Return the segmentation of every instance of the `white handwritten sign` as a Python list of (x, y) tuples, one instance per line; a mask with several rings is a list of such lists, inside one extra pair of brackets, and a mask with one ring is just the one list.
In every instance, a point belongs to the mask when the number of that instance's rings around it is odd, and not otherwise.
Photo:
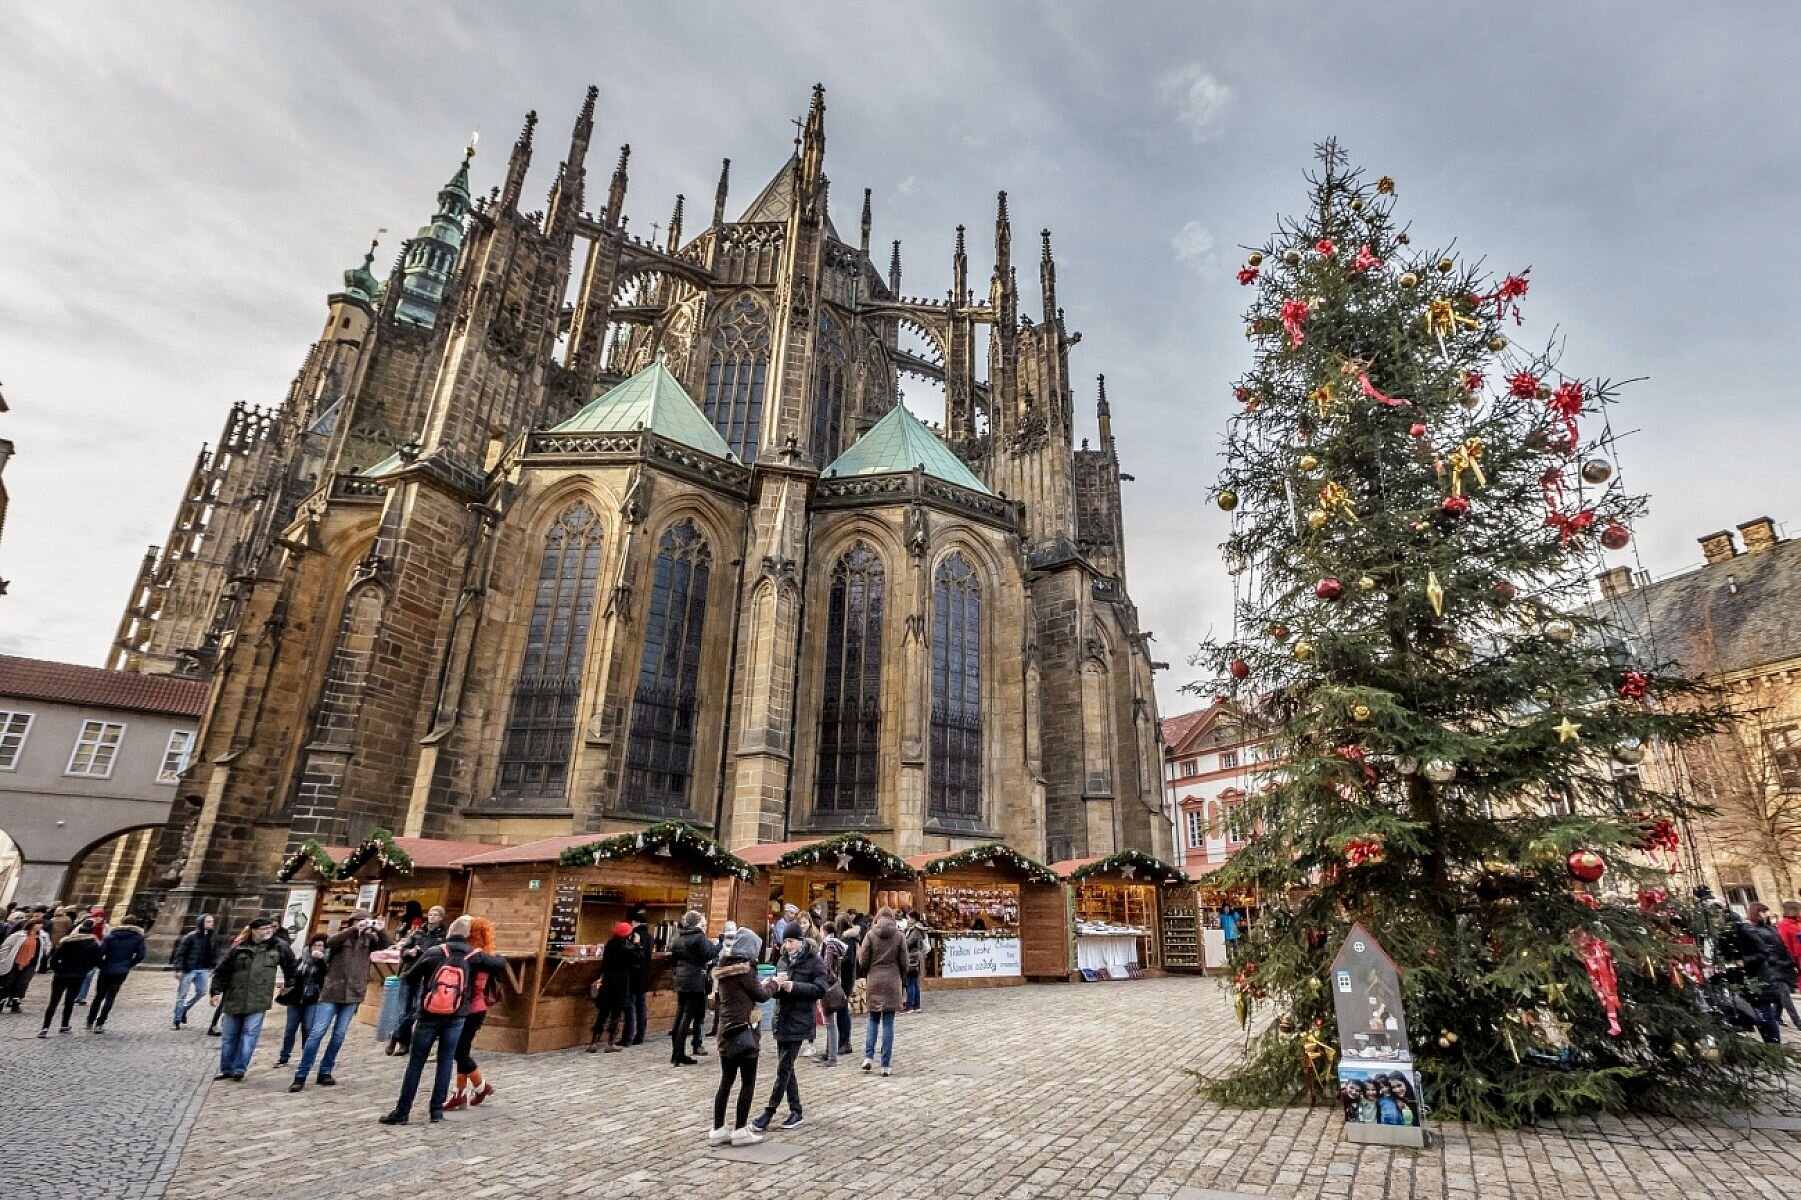
[(1020, 940), (1015, 937), (947, 937), (942, 939), (942, 976), (948, 978), (1014, 977), (1021, 975), (1020, 956)]

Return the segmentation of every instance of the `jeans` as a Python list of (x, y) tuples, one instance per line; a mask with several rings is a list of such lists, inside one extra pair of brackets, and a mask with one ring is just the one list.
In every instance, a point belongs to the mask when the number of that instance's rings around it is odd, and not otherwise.
[(420, 999), (422, 984), (417, 982), (407, 982), (403, 984), (405, 990), (404, 1015), (390, 1043), (402, 1049), (409, 1048), (418, 1013), (417, 1009)]
[(301, 1060), (297, 1068), (295, 1079), (304, 1081), (318, 1057), (321, 1044), (325, 1045), (323, 1057), (319, 1064), (319, 1075), (325, 1076), (331, 1075), (339, 1052), (357, 1008), (357, 1003), (331, 1003), (321, 1002), (310, 1006)]
[(283, 1038), (277, 1065), (285, 1065), (290, 1061), (293, 1049), (297, 1041), (304, 1043), (304, 1035), (310, 1024), (309, 1017), (315, 1006), (294, 1004), (286, 1006)]
[(880, 1066), (885, 1069), (891, 1065), (895, 1013), (891, 1010), (882, 1013), (870, 1012), (868, 1018), (864, 1058), (868, 1060), (874, 1059), (878, 1028), (881, 1034), (881, 1053)]
[(764, 1115), (772, 1118), (785, 1096), (791, 1114), (801, 1113), (802, 1106), (794, 1067), (802, 1045), (802, 1041), (778, 1041), (779, 1058), (774, 1083)]
[(72, 1012), (83, 978), (75, 975), (53, 974), (50, 998), (44, 1014), (42, 1028), (47, 1030), (51, 1026), (52, 1016), (60, 1001), (62, 1007), (61, 1028), (68, 1029)]
[(455, 1065), (455, 1048), (465, 1020), (461, 1017), (441, 1018), (422, 1016), (416, 1022), (401, 1091), (394, 1111), (404, 1117), (410, 1114), (427, 1058), (437, 1049), (436, 1069), (429, 1104), (430, 1114), (441, 1114), (449, 1092)]
[(746, 1126), (754, 1092), (758, 1060), (756, 1052), (734, 1057), (720, 1056), (721, 1080), (714, 1099), (714, 1128), (725, 1127), (726, 1109), (734, 1082), (739, 1082), (739, 1092), (736, 1105), (734, 1129), (741, 1129)]
[(625, 1011), (625, 1044), (638, 1044), (643, 1042), (647, 1029), (647, 992), (635, 991), (629, 995)]
[(1766, 1002), (1759, 1002), (1752, 1005), (1757, 1017), (1758, 1031), (1764, 1042), (1773, 1044), (1780, 1043), (1781, 1039), (1780, 1033), (1781, 1027), (1779, 1003), (1773, 999)]
[(835, 1063), (844, 1044), (839, 1035), (839, 1026), (836, 1016), (836, 1012), (828, 1012), (825, 1016), (824, 1026), (826, 1033), (826, 1048), (822, 1061), (825, 1065)]
[[(177, 992), (173, 1014), (173, 1022), (178, 1023), (185, 1022), (189, 1011), (206, 995), (210, 979), (210, 972), (205, 969), (192, 969), (179, 975)], [(193, 994), (189, 997), (190, 988)]]
[(89, 997), (91, 986), (99, 971), (95, 969), (88, 972), (81, 980), (77, 999), (77, 1003), (85, 1003)]
[(244, 1074), (254, 1053), (266, 1014), (260, 1011), (247, 1014), (225, 1013), (222, 1019), (222, 1036), (220, 1062), (220, 1073), (237, 1076)]
[(680, 1057), (686, 1044), (691, 1040), (694, 1050), (699, 1051), (702, 1043), (702, 1028), (705, 1022), (706, 997), (704, 992), (677, 992), (677, 1013), (671, 1035), (673, 1057)]
[(920, 978), (917, 973), (910, 973), (904, 977), (904, 1008), (913, 1011), (919, 1011), (921, 1007)]

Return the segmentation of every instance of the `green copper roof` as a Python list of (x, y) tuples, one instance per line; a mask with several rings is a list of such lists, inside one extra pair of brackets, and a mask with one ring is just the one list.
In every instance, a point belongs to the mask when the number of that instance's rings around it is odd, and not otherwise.
[(922, 465), (927, 474), (977, 492), (991, 494), (989, 490), (952, 451), (902, 405), (896, 404), (882, 419), (825, 469), (825, 477), (909, 472)]
[(627, 378), (554, 427), (552, 432), (602, 432), (646, 429), (665, 438), (719, 458), (736, 461), (727, 444), (678, 381), (659, 361)]
[(390, 454), (373, 464), (358, 473), (365, 477), (378, 477), (399, 469), (405, 465), (401, 455), (397, 451)]

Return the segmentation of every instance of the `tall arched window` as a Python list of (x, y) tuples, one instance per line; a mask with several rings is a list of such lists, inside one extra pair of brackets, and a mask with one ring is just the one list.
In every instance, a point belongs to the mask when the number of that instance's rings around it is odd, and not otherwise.
[(580, 698), (583, 661), (602, 552), (602, 525), (590, 505), (578, 500), (559, 516), (546, 535), (526, 639), (501, 755), (498, 793), (504, 797), (562, 797), (565, 792)]
[(874, 813), (877, 801), (881, 703), (884, 570), (880, 556), (861, 540), (839, 559), (832, 572), (824, 641), (825, 665), (820, 722), (816, 802), (818, 814)]
[(744, 292), (720, 315), (710, 345), (710, 355), (704, 404), (705, 412), (734, 453), (747, 465), (757, 459), (766, 377), (770, 355), (770, 334), (764, 310), (750, 294)]
[(847, 353), (842, 333), (836, 322), (822, 311), (819, 322), (815, 362), (816, 380), (811, 445), (812, 456), (816, 465), (823, 467), (840, 453), (845, 411)]
[(645, 637), (634, 697), (627, 753), (623, 807), (636, 812), (675, 816), (689, 816), (697, 688), (711, 559), (709, 546), (692, 521), (684, 521), (667, 530), (660, 540), (645, 622)]
[(934, 579), (932, 630), (932, 699), (929, 788), (929, 816), (948, 823), (981, 824), (981, 594), (977, 574), (962, 553), (954, 553), (938, 567)]

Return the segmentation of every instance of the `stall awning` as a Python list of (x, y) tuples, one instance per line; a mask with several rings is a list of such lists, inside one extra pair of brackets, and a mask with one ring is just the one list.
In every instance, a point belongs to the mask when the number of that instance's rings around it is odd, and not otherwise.
[[(767, 844), (747, 848), (739, 854), (745, 857), (754, 851), (771, 854), (770, 864), (786, 869), (800, 869), (831, 864), (827, 869), (849, 871), (853, 864), (860, 862), (873, 869), (874, 874), (886, 878), (915, 879), (919, 873), (904, 860), (861, 833), (846, 833), (818, 840)], [(746, 861), (756, 863), (760, 860), (746, 857)]]
[(1167, 864), (1143, 852), (1127, 849), (1108, 856), (1094, 856), (1060, 861), (1051, 865), (1051, 869), (1064, 879), (1078, 881), (1087, 877), (1117, 872), (1124, 879), (1147, 883), (1185, 884), (1191, 881), (1181, 869)]
[(324, 846), (309, 838), (283, 861), (276, 874), (277, 882), (288, 882), (308, 869), (320, 880), (329, 880), (335, 877), (340, 863), (351, 853), (352, 848), (345, 846)]
[(964, 866), (1005, 867), (1032, 881), (1055, 884), (1059, 878), (1051, 869), (1001, 843), (990, 843), (955, 851), (944, 851), (911, 856), (905, 860), (909, 866), (927, 875), (938, 874)]
[(499, 865), (518, 865), (538, 863), (556, 863), (565, 849), (597, 841), (595, 834), (578, 834), (553, 837), (516, 845), (495, 848), (489, 847), (449, 864), (459, 868)]
[(405, 876), (420, 870), (448, 870), (460, 860), (495, 848), (489, 843), (388, 835), (385, 831), (378, 831), (361, 845), (352, 850), (339, 866), (339, 877), (373, 879), (391, 871)]

